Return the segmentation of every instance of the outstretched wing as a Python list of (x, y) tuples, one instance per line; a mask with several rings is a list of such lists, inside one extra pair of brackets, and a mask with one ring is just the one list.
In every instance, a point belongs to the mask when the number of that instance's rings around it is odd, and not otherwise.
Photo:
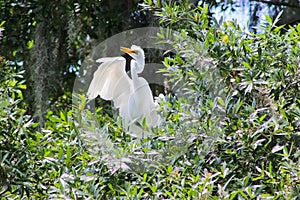
[(95, 72), (87, 93), (87, 96), (90, 100), (95, 98), (99, 95), (102, 98), (106, 100), (112, 100), (116, 108), (119, 108), (120, 116), (126, 121), (128, 114), (128, 100), (132, 90), (132, 81), (126, 73), (125, 68), (126, 62), (125, 58), (121, 57), (109, 57), (105, 58), (97, 59), (97, 63), (101, 63), (98, 68)]

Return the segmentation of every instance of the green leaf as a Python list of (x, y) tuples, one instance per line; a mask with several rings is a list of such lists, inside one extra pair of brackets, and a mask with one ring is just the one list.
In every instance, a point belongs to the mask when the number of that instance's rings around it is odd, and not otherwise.
[(262, 194), (261, 194), (258, 196), (264, 198), (267, 197), (271, 197), (269, 198), (273, 197), (273, 195), (266, 193)]
[(34, 40), (31, 40), (27, 42), (27, 46), (29, 50), (30, 49), (33, 48), (34, 44)]
[(272, 18), (268, 15), (266, 15), (265, 18), (269, 24), (270, 25), (274, 24), (273, 23), (273, 22)]
[(65, 114), (61, 111), (60, 113), (60, 117), (62, 120), (63, 121), (67, 121)]
[(240, 109), (243, 104), (243, 100), (241, 100), (239, 99), (237, 103), (237, 105), (235, 109), (235, 113), (238, 113)]
[(18, 88), (22, 89), (26, 89), (28, 87), (26, 85), (22, 84), (23, 85), (18, 85)]
[(1, 21), (0, 26), (1, 27), (7, 22), (5, 21)]
[(233, 191), (233, 193), (232, 191), (229, 199), (231, 200), (235, 199), (236, 195), (240, 192), (238, 191)]
[(249, 63), (247, 62), (243, 62), (243, 64), (246, 68), (250, 69), (251, 67)]
[(297, 28), (297, 30), (300, 36), (300, 23), (298, 23)]
[(170, 164), (167, 168), (167, 172), (170, 174), (172, 172), (173, 168)]
[(267, 114), (262, 115), (259, 119), (259, 122), (263, 122), (263, 121), (267, 116)]

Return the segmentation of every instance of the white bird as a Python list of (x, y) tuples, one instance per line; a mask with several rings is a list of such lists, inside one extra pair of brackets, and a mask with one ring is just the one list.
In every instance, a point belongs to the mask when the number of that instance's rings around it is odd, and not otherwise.
[(132, 57), (130, 65), (131, 71), (131, 79), (127, 74), (125, 69), (126, 65), (126, 61), (124, 57), (111, 57), (101, 58), (96, 61), (97, 63), (101, 63), (95, 72), (88, 89), (87, 96), (89, 100), (96, 98), (98, 95), (105, 100), (112, 100), (115, 107), (119, 109), (119, 113), (122, 118), (123, 126), (129, 133), (137, 137), (145, 136), (148, 132), (144, 130), (141, 125), (144, 119), (146, 120), (146, 124), (149, 128), (159, 126), (161, 119), (157, 112), (158, 104), (153, 100), (153, 96), (148, 83), (144, 78), (137, 76), (144, 70), (145, 62), (145, 58), (143, 49), (133, 44), (129, 50), (129, 48), (121, 47), (121, 51), (126, 53)]

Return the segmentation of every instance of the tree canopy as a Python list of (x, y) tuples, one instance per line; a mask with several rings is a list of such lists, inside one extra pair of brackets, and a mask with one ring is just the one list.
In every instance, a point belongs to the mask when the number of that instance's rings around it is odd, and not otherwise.
[[(208, 1), (210, 5), (200, 1), (117, 1), (113, 0), (97, 1), (10, 1), (0, 1), (0, 141), (0, 197), (7, 199), (297, 199), (300, 195), (300, 149), (300, 25), (294, 22), (289, 25), (282, 22), (282, 14), (264, 17), (258, 32), (239, 26), (235, 21), (214, 19), (211, 8), (215, 5), (228, 5), (221, 1)], [(157, 33), (157, 41), (170, 47), (164, 52), (148, 49), (146, 54), (164, 64), (159, 71), (167, 79), (172, 92), (160, 100), (160, 116), (166, 120), (161, 127), (153, 129), (153, 135), (137, 142), (122, 130), (119, 119), (106, 103), (100, 102), (94, 113), (90, 110), (84, 94), (76, 96), (72, 92), (75, 77), (80, 77), (84, 60), (89, 57), (94, 46), (109, 37), (128, 29), (152, 25), (167, 31)], [(72, 94), (79, 103), (72, 109)], [(299, 7), (299, 2), (289, 1), (289, 6)], [(223, 95), (213, 92), (217, 88)], [(169, 34), (175, 36), (170, 40)]]

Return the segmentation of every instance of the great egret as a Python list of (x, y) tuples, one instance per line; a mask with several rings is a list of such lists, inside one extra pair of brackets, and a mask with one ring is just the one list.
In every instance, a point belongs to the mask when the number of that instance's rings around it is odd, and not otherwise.
[(115, 107), (119, 109), (119, 113), (122, 119), (125, 130), (138, 137), (140, 137), (147, 132), (142, 128), (143, 121), (145, 118), (147, 127), (153, 127), (158, 126), (161, 120), (157, 113), (158, 105), (153, 99), (153, 96), (148, 83), (144, 78), (137, 76), (144, 70), (145, 62), (145, 58), (143, 48), (133, 45), (129, 48), (121, 47), (121, 51), (126, 53), (132, 57), (130, 64), (131, 72), (131, 79), (127, 74), (125, 70), (126, 61), (124, 57), (111, 57), (101, 58), (96, 61), (97, 63), (101, 63), (95, 72), (88, 89), (87, 96), (89, 100), (96, 98), (98, 95), (105, 100), (112, 100)]

